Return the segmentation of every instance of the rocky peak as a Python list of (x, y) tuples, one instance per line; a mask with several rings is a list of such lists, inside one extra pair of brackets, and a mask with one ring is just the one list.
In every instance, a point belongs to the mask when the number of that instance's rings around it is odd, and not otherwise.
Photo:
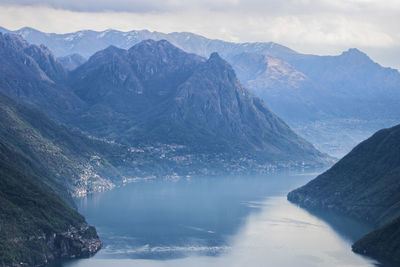
[(184, 80), (188, 78), (190, 74), (194, 71), (199, 64), (205, 61), (202, 57), (192, 54), (188, 54), (182, 50), (174, 46), (166, 40), (157, 41), (151, 40), (146, 40), (132, 47), (128, 50), (129, 60), (131, 67), (137, 75), (137, 77), (145, 83), (144, 86), (156, 91), (163, 90), (169, 90), (176, 86)]
[(95, 55), (114, 55), (124, 53), (125, 50), (117, 47), (113, 45), (108, 46), (107, 48), (96, 53)]
[(115, 47), (117, 46), (110, 45), (105, 49), (97, 52), (92, 56), (89, 59), (84, 65), (95, 67), (101, 65), (107, 64), (111, 62), (121, 62), (125, 59), (127, 55), (126, 50)]
[(191, 58), (192, 60), (203, 61), (205, 60), (199, 56), (192, 54), (188, 54), (182, 50), (165, 40), (156, 41), (149, 39), (150, 40), (145, 40), (135, 45), (128, 50), (130, 57), (133, 58), (145, 59), (154, 63), (172, 64), (181, 60), (185, 60), (187, 58)]
[(361, 51), (356, 48), (351, 48), (346, 51), (343, 52), (340, 56), (340, 57), (344, 58), (358, 62), (358, 61), (367, 62), (373, 62), (368, 56), (368, 55)]
[(179, 52), (179, 49), (175, 47), (167, 41), (165, 40), (156, 41), (151, 39), (149, 39), (141, 42), (135, 45), (129, 49), (130, 54), (134, 54), (141, 53), (147, 56), (151, 53), (155, 56), (161, 55), (164, 56), (170, 54), (170, 53)]
[(54, 81), (58, 80), (60, 81), (65, 79), (67, 72), (64, 68), (62, 64), (61, 64), (47, 47), (43, 45), (38, 46), (34, 45), (30, 45), (24, 49), (24, 52), (31, 57), (37, 62), (39, 66), (46, 74), (50, 78)]
[(224, 67), (229, 67), (230, 65), (223, 59), (220, 56), (217, 52), (213, 52), (212, 54), (211, 52), (209, 59), (207, 61), (208, 64), (217, 67), (217, 66)]
[(210, 56), (205, 65), (203, 69), (203, 71), (205, 71), (209, 77), (217, 77), (222, 80), (229, 81), (235, 81), (237, 80), (236, 75), (233, 69), (230, 64), (220, 57), (218, 53), (214, 52)]
[(32, 66), (37, 64), (40, 69), (39, 71), (43, 71), (51, 80), (63, 80), (66, 76), (66, 72), (62, 65), (60, 64), (52, 53), (46, 46), (42, 45), (39, 46), (35, 45), (29, 45), (21, 36), (13, 34), (4, 34), (0, 33), (0, 47), (4, 49), (2, 49), (3, 53), (18, 53), (25, 65), (32, 65)]
[(11, 34), (5, 33), (7, 34), (0, 33), (0, 43), (1, 47), (6, 48), (11, 48), (16, 50), (20, 50), (25, 48), (29, 46), (29, 44), (20, 36), (15, 34)]
[(214, 52), (210, 54), (209, 60), (218, 60), (216, 61), (221, 60), (222, 60), (222, 59), (217, 52)]

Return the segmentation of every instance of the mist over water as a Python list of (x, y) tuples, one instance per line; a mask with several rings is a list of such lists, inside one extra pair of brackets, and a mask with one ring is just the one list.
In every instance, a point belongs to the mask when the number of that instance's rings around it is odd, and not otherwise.
[(283, 266), (374, 266), (374, 261), (355, 254), (351, 251), (351, 243), (371, 229), (355, 221), (330, 214), (312, 214), (286, 201), (286, 193), (315, 177), (317, 173), (286, 173), (265, 176), (241, 177), (199, 177), (172, 181), (160, 180), (149, 182), (133, 183), (123, 187), (77, 200), (80, 212), (86, 217), (88, 222), (96, 227), (104, 245), (101, 251), (92, 258), (67, 262), (61, 265), (70, 267), (91, 266)]

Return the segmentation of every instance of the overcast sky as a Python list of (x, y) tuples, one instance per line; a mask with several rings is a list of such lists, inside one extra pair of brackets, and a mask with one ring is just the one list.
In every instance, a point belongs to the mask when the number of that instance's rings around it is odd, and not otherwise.
[(359, 48), (383, 65), (400, 69), (400, 0), (230, 0), (39, 0), (0, 0), (0, 26), (14, 30), (26, 26), (32, 27), (42, 31), (62, 33), (85, 29), (103, 30), (111, 28), (124, 31), (145, 29), (162, 32), (187, 31), (203, 35), (207, 37), (239, 42), (258, 41), (273, 41), (287, 46), (299, 52), (328, 55), (340, 54), (344, 50), (353, 47)]

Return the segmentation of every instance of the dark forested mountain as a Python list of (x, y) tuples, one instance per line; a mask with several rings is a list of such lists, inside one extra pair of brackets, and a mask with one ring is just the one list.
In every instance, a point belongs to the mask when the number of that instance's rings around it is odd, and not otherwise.
[(400, 263), (400, 216), (398, 218), (378, 229), (368, 234), (356, 242), (353, 246), (353, 250), (358, 253), (370, 256), (378, 259), (384, 262), (390, 264), (387, 266), (398, 266)]
[[(368, 139), (357, 146), (353, 150), (330, 169), (313, 180), (306, 185), (289, 193), (288, 200), (310, 209), (316, 208), (329, 209), (354, 217), (379, 227), (388, 224), (381, 229), (368, 235), (354, 246), (356, 251), (388, 260), (399, 259), (399, 249), (400, 244), (398, 222), (400, 214), (400, 125), (391, 128), (381, 130)], [(390, 229), (396, 230), (389, 233)]]
[(64, 202), (52, 191), (54, 184), (50, 175), (39, 166), (19, 152), (10, 150), (1, 140), (0, 148), (0, 266), (15, 266), (20, 265), (39, 266), (59, 258), (73, 258), (90, 256), (100, 249), (101, 243), (94, 228), (88, 225), (80, 214)]
[[(110, 45), (126, 49), (146, 39), (166, 40), (185, 51), (207, 57), (213, 52), (217, 52), (232, 65), (240, 80), (250, 91), (263, 98), (273, 112), (283, 119), (298, 133), (324, 151), (340, 157), (347, 153), (353, 147), (379, 129), (392, 126), (400, 122), (400, 115), (396, 105), (400, 100), (400, 73), (396, 70), (382, 67), (356, 49), (351, 49), (337, 56), (318, 56), (301, 54), (281, 45), (269, 42), (265, 43), (235, 43), (209, 39), (190, 33), (172, 33), (166, 34), (157, 32), (141, 31), (122, 32), (114, 30), (101, 31), (82, 31), (64, 34), (48, 34), (27, 27), (13, 32), (19, 34), (34, 44), (45, 44), (58, 56), (64, 56), (76, 53), (88, 57)], [(5, 28), (2, 32), (8, 32)]]
[(400, 181), (400, 125), (379, 131), (371, 137), (354, 148), (351, 152), (338, 162), (330, 169), (306, 185), (290, 193), (288, 197), (292, 201), (311, 208), (316, 207), (333, 209), (377, 225), (381, 225), (388, 222), (398, 216), (400, 216)]
[(48, 119), (45, 115), (34, 109), (26, 107), (17, 103), (1, 93), (0, 94), (0, 142), (11, 151), (16, 151), (22, 155), (41, 170), (43, 170), (51, 180), (46, 180), (42, 177), (38, 183), (45, 184), (66, 201), (73, 205), (70, 195), (84, 195), (88, 192), (101, 191), (112, 188), (117, 183), (122, 181), (122, 177), (114, 166), (118, 164), (118, 160), (114, 158), (114, 154), (121, 154), (124, 152), (120, 147), (89, 139), (81, 134), (72, 132), (65, 127), (57, 124)]
[(80, 135), (71, 133), (66, 129), (55, 124), (38, 111), (22, 106), (0, 93), (0, 266), (14, 266), (22, 263), (32, 266), (41, 265), (57, 258), (68, 258), (85, 257), (93, 254), (100, 248), (101, 244), (93, 227), (88, 226), (83, 217), (72, 208), (74, 204), (70, 195), (82, 194), (88, 191), (97, 191), (113, 185), (111, 181), (99, 176), (109, 174), (108, 178), (117, 176), (113, 171), (111, 165), (100, 156), (101, 144), (97, 144)]
[(231, 66), (214, 52), (208, 60), (193, 54), (189, 54), (177, 48), (168, 42), (147, 40), (140, 43), (127, 50), (120, 49), (112, 46), (93, 55), (87, 62), (76, 69), (71, 75), (70, 85), (78, 96), (90, 106), (88, 112), (81, 116), (77, 125), (90, 133), (103, 137), (115, 139), (119, 142), (135, 145), (175, 144), (184, 146), (187, 151), (202, 153), (229, 153), (236, 152), (255, 154), (271, 161), (277, 160), (312, 161), (322, 159), (323, 155), (318, 152), (309, 144), (292, 132), (286, 124), (268, 110), (262, 100), (252, 95), (238, 81)]

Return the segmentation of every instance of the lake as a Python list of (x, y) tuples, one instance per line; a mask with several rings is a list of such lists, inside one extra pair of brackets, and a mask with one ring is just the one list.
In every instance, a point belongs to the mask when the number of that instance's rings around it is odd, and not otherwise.
[(95, 256), (89, 259), (75, 260), (61, 263), (66, 267), (97, 266), (222, 266), (375, 266), (377, 262), (353, 253), (351, 249), (351, 243), (372, 229), (367, 226), (349, 219), (326, 213), (311, 213), (292, 204), (286, 200), (286, 194), (291, 190), (311, 180), (318, 173), (293, 172), (259, 176), (207, 177), (184, 178), (177, 180), (157, 180), (133, 183), (107, 192), (96, 194), (77, 200), (79, 210), (86, 218), (88, 222), (96, 227), (104, 246)]

